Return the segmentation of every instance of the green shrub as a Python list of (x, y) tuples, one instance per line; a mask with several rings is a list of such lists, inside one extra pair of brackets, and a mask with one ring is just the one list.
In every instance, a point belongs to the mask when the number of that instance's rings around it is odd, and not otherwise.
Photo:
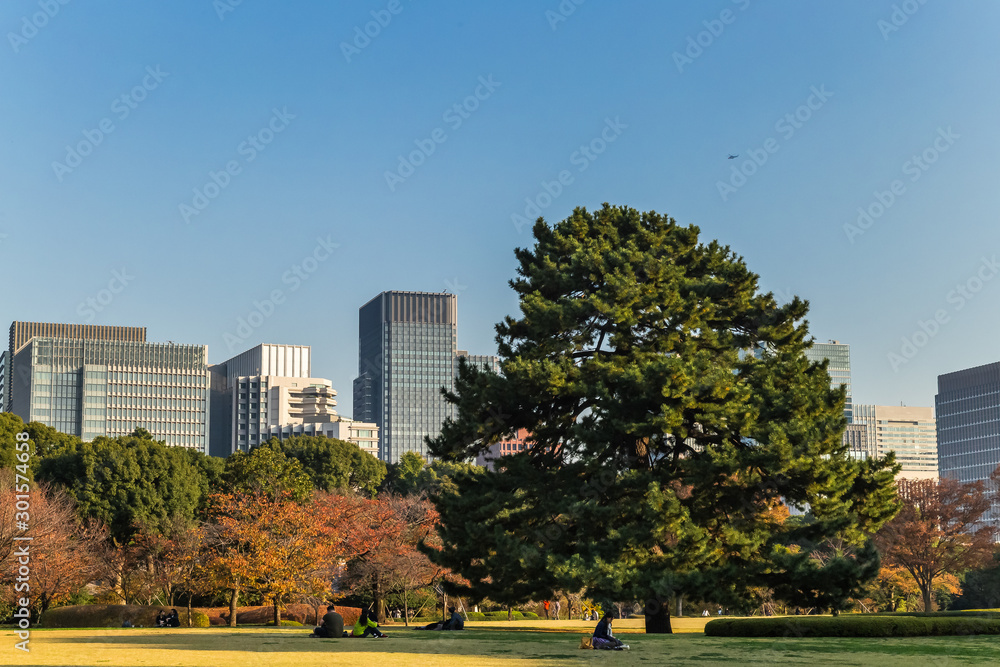
[(740, 619), (717, 619), (709, 622), (705, 627), (705, 635), (710, 636), (753, 637), (903, 637), (984, 634), (1000, 634), (1000, 620), (975, 616), (930, 615), (922, 616), (905, 614), (883, 615), (864, 615), (859, 614), (834, 617), (807, 616), (799, 617)]
[(539, 620), (540, 617), (537, 613), (524, 611), (526, 612), (519, 612), (522, 613), (524, 619), (529, 620)]
[[(127, 620), (135, 627), (155, 627), (157, 615), (161, 611), (170, 611), (171, 607), (131, 605), (71, 605), (48, 610), (42, 617), (39, 622), (40, 627), (58, 628), (103, 627), (120, 627)], [(191, 619), (192, 627), (209, 627), (209, 619), (206, 614), (192, 610)], [(178, 608), (181, 627), (187, 627), (187, 608)]]
[(472, 621), (486, 621), (486, 615), (481, 612), (466, 612), (467, 620)]
[[(280, 621), (282, 627), (286, 626), (293, 627), (303, 627), (303, 624), (297, 621), (291, 620), (286, 620), (284, 619)], [(265, 624), (274, 627), (274, 621), (269, 621), (271, 622)]]

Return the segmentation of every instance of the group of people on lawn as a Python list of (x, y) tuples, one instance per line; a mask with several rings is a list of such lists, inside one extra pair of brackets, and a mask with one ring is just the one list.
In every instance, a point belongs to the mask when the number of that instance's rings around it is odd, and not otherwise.
[[(384, 638), (388, 636), (380, 630), (374, 608), (364, 608), (351, 633), (345, 632), (343, 616), (337, 612), (334, 606), (328, 606), (327, 611), (320, 625), (316, 627), (310, 636), (324, 638), (359, 637), (369, 637)], [(446, 621), (435, 622), (415, 629), (419, 630), (464, 630), (464, 620), (454, 607), (450, 607), (451, 617)]]
[(157, 614), (156, 625), (158, 627), (180, 627), (179, 615), (176, 609), (172, 609), (169, 613), (162, 610)]
[[(310, 636), (323, 638), (364, 637), (386, 638), (388, 636), (380, 630), (374, 609), (364, 608), (350, 635), (345, 631), (343, 617), (334, 607), (329, 605), (320, 625), (316, 627)], [(626, 650), (630, 647), (614, 636), (612, 631), (613, 615), (607, 612), (596, 627), (591, 640), (593, 649)], [(464, 620), (454, 607), (450, 607), (451, 616), (448, 620), (436, 622), (415, 628), (419, 630), (442, 631), (464, 630)]]

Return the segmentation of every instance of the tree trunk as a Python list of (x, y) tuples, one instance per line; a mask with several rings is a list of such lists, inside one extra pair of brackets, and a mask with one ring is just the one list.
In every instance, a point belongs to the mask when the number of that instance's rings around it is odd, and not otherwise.
[(512, 607), (508, 605), (507, 614), (507, 620), (510, 621), (512, 620)]
[(662, 601), (654, 598), (647, 601), (644, 609), (645, 621), (645, 632), (649, 634), (673, 633), (670, 622), (670, 614), (668, 605)]
[(192, 627), (192, 602), (193, 592), (189, 592), (187, 604), (187, 623), (189, 628)]
[(236, 627), (237, 625), (236, 619), (237, 615), (237, 607), (240, 590), (238, 586), (237, 586), (232, 589), (229, 607), (230, 611), (229, 626), (232, 627)]
[(408, 627), (408, 619), (409, 615), (408, 610), (408, 593), (406, 588), (404, 587), (403, 591), (404, 613), (403, 617), (404, 621), (404, 626)]
[(683, 614), (682, 610), (683, 608), (683, 595), (678, 594), (676, 597), (677, 607), (677, 611), (676, 615), (680, 618)]
[(924, 613), (928, 612), (933, 611), (932, 603), (931, 590), (931, 586), (929, 582), (926, 586), (921, 586), (921, 591), (923, 600), (924, 608)]
[(275, 627), (280, 627), (281, 625), (280, 609), (279, 604), (279, 596), (276, 594), (273, 598), (274, 621)]
[(384, 615), (382, 612), (382, 595), (381, 578), (379, 577), (375, 579), (375, 584), (373, 587), (373, 607), (372, 611), (378, 623), (384, 623)]

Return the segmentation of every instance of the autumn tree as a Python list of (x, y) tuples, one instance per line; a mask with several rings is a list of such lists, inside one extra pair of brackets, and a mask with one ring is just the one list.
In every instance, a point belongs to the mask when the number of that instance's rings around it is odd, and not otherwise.
[[(86, 525), (79, 521), (73, 500), (66, 492), (43, 485), (34, 485), (30, 490), (30, 504), (27, 532), (17, 531), (30, 537), (30, 595), (34, 608), (42, 615), (53, 605), (64, 601), (100, 575), (104, 563), (98, 556), (99, 545), (105, 537), (104, 531), (96, 524)], [(6, 540), (12, 540), (16, 527), (13, 512), (7, 513), (4, 508), (15, 508), (13, 479), (6, 470), (0, 470), (0, 545), (6, 546)], [(0, 581), (5, 595), (17, 597), (12, 574), (13, 559), (9, 553), (0, 574)]]
[[(352, 524), (357, 539), (356, 556), (349, 561), (345, 577), (351, 584), (352, 590), (370, 595), (380, 622), (385, 620), (384, 597), (393, 587), (400, 586), (404, 588), (423, 583), (427, 573), (426, 556), (418, 551), (418, 545), (430, 537), (437, 520), (437, 513), (426, 500), (418, 497), (386, 496), (371, 500), (365, 500), (362, 505), (364, 509)], [(432, 580), (440, 568), (435, 568), (429, 575)]]
[(906, 570), (919, 588), (925, 612), (933, 610), (932, 595), (936, 579), (945, 574), (958, 575), (991, 562), (995, 531), (991, 524), (982, 520), (995, 498), (996, 471), (989, 492), (983, 482), (964, 483), (948, 478), (932, 480), (900, 480), (899, 493), (904, 505), (899, 513), (878, 532), (878, 542), (886, 563)]
[[(845, 389), (832, 389), (825, 363), (809, 362), (804, 353), (812, 345), (805, 319), (809, 305), (798, 297), (780, 306), (738, 255), (717, 242), (700, 243), (698, 230), (656, 213), (606, 205), (594, 213), (581, 208), (554, 226), (539, 218), (534, 227), (534, 247), (516, 249), (517, 277), (510, 282), (520, 301), (520, 313), (496, 325), (501, 374), (461, 363), (454, 391), (446, 395), (456, 414), (427, 446), (434, 456), (453, 462), (468, 461), (521, 428), (530, 432), (533, 445), (506, 457), (500, 470), (455, 474), (455, 487), (434, 496), (445, 546), (435, 561), (469, 578), (474, 590), (519, 590), (526, 596), (544, 600), (555, 590), (587, 590), (591, 596), (647, 600), (646, 630), (669, 633), (669, 599), (678, 594), (706, 597), (727, 604), (741, 604), (751, 586), (795, 588), (795, 579), (806, 574), (811, 582), (846, 590), (860, 571), (835, 557), (823, 565), (802, 562), (788, 545), (841, 539), (858, 548), (895, 512), (893, 469), (885, 460), (852, 460), (843, 444)], [(811, 510), (815, 520), (807, 525), (777, 525), (767, 516), (777, 499)]]
[(218, 494), (212, 497), (209, 511), (210, 522), (206, 529), (209, 554), (206, 568), (214, 574), (217, 585), (230, 591), (230, 625), (235, 626), (236, 610), (239, 594), (245, 590), (253, 590), (273, 603), (275, 625), (280, 625), (280, 609), (282, 604), (297, 594), (309, 595), (328, 588), (331, 581), (329, 567), (333, 547), (323, 539), (324, 532), (315, 507), (296, 502), (291, 492), (281, 491), (274, 495), (268, 492), (233, 494)]

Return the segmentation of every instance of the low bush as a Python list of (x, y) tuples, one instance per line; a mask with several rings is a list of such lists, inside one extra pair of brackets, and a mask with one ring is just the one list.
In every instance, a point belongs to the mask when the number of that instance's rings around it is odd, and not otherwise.
[(525, 620), (539, 620), (540, 617), (537, 613), (524, 611), (526, 612), (521, 612)]
[(467, 612), (466, 614), (467, 620), (472, 621), (485, 621), (486, 617), (484, 613), (480, 612)]
[[(172, 607), (131, 605), (73, 605), (48, 610), (40, 620), (39, 627), (58, 628), (104, 627), (121, 627), (126, 620), (136, 627), (155, 627), (157, 615), (162, 611), (170, 611)], [(191, 626), (196, 627), (209, 627), (209, 619), (207, 615), (198, 611), (191, 610)], [(177, 608), (182, 628), (187, 626), (187, 608)]]
[[(292, 627), (303, 627), (302, 623), (292, 620), (281, 620), (281, 626), (283, 627), (287, 626)], [(273, 627), (275, 623), (272, 621), (266, 624)]]
[(972, 615), (962, 617), (935, 615), (920, 616), (903, 614), (885, 615), (864, 615), (859, 614), (834, 617), (813, 616), (773, 618), (736, 619), (717, 619), (709, 622), (705, 627), (706, 636), (797, 638), (795, 637), (903, 637), (987, 634), (1000, 634), (1000, 620)]

